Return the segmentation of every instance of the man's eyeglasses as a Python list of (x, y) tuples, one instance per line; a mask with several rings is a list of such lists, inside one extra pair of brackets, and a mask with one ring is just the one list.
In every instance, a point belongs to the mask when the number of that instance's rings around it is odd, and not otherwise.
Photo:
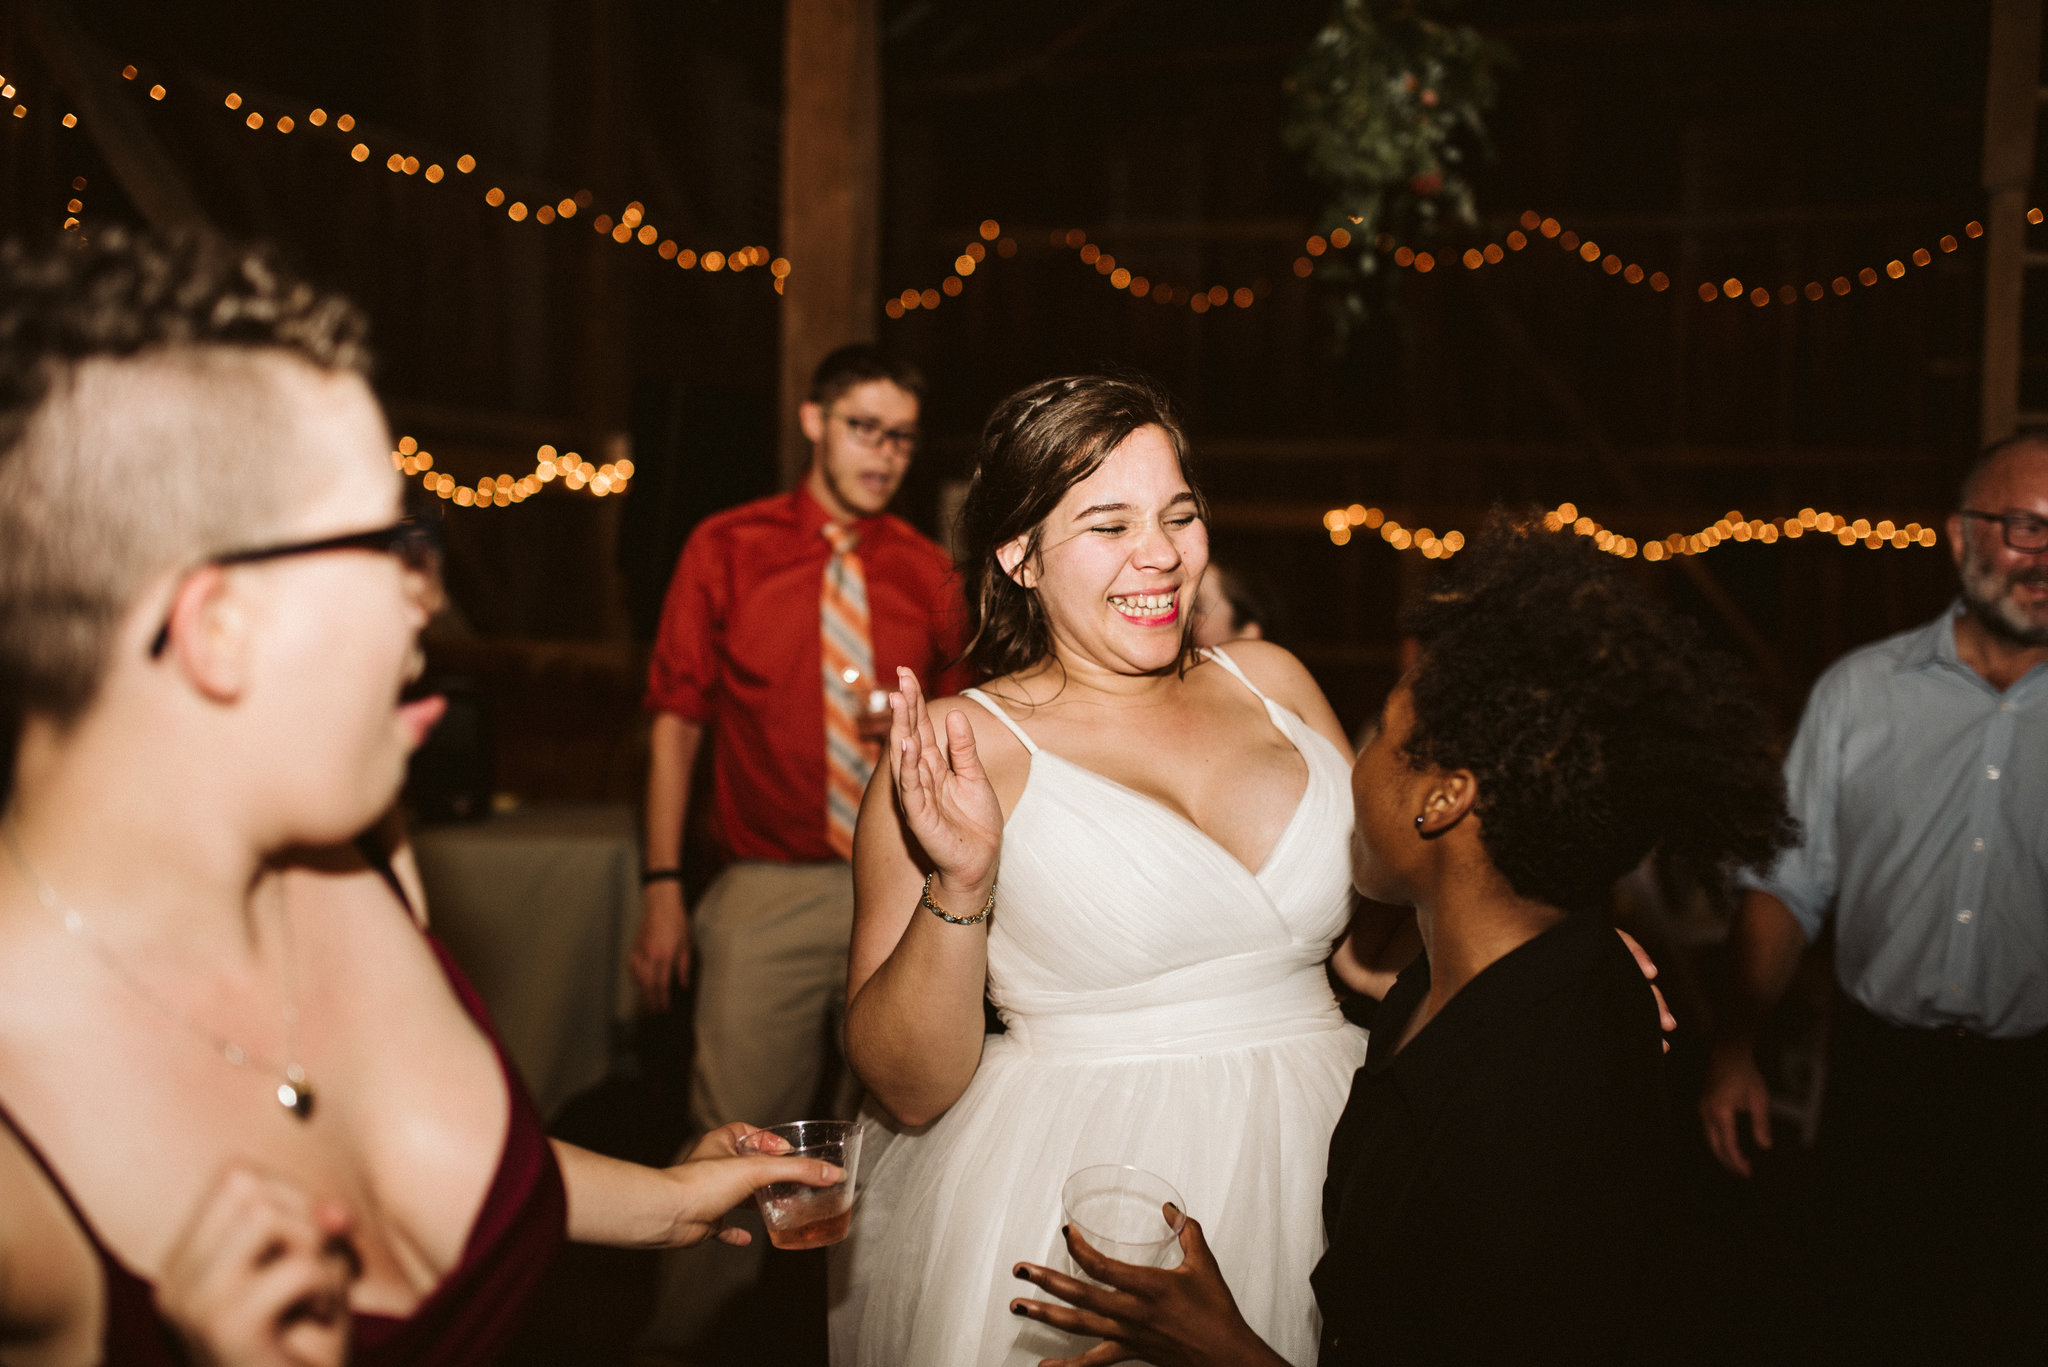
[(912, 428), (887, 428), (878, 420), (866, 417), (843, 415), (835, 415), (847, 428), (849, 435), (855, 444), (865, 449), (876, 449), (886, 443), (894, 447), (899, 454), (913, 455), (919, 442), (919, 432)]
[[(386, 527), (306, 541), (237, 550), (210, 557), (194, 569), (212, 566), (229, 567), (334, 551), (359, 550), (394, 555), (411, 571), (431, 576), (439, 570), (439, 539), (435, 526), (408, 516)], [(149, 646), (150, 658), (159, 658), (168, 646), (171, 626), (168, 614)]]
[(2011, 549), (2027, 553), (2037, 553), (2048, 549), (2048, 520), (2028, 514), (2000, 514), (1964, 509), (1960, 516), (2000, 523), (2005, 544)]

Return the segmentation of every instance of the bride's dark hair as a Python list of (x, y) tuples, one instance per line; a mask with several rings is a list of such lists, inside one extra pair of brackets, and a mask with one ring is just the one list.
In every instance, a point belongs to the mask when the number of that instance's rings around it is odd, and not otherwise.
[[(1094, 473), (1113, 449), (1142, 427), (1157, 426), (1167, 435), (1204, 518), (1208, 511), (1189, 469), (1187, 437), (1170, 399), (1156, 383), (1133, 373), (1064, 376), (1033, 384), (999, 403), (985, 426), (959, 522), (969, 637), (965, 655), (982, 679), (1015, 673), (1039, 662), (1051, 651), (1051, 635), (1037, 594), (1015, 582), (998, 564), (997, 549), (1024, 536), (1026, 564), (1040, 554), (1042, 525), (1069, 489)], [(1193, 648), (1184, 636), (1182, 667)]]

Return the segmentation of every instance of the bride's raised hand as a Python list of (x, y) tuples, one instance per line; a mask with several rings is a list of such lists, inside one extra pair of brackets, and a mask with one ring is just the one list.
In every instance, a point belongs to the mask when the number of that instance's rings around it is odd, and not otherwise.
[(906, 669), (898, 669), (899, 688), (891, 697), (892, 718), (888, 756), (898, 804), (909, 830), (948, 888), (963, 892), (986, 888), (993, 878), (1001, 846), (1002, 814), (993, 788), (979, 760), (972, 726), (957, 710), (946, 717), (946, 746), (942, 749), (915, 675)]

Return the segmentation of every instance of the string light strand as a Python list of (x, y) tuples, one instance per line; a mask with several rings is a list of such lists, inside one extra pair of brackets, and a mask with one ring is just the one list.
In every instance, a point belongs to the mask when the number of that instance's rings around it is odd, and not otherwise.
[[(766, 266), (775, 291), (782, 294), (791, 263), (758, 244), (729, 250), (707, 249), (701, 251), (661, 235), (646, 219), (644, 204), (634, 199), (615, 218), (602, 212), (592, 220), (593, 230), (619, 243), (653, 248), (658, 258), (687, 270), (742, 272), (752, 267)], [(252, 107), (238, 90), (226, 91), (221, 106), (251, 132), (271, 131), (286, 136), (302, 126), (347, 135), (357, 132), (357, 119), (349, 112), (332, 114), (324, 107), (315, 107), (300, 115), (267, 113)], [(545, 226), (570, 222), (593, 204), (594, 196), (587, 188), (555, 199), (521, 197), (493, 183), (481, 195), (488, 208), (502, 209), (509, 223)], [(384, 155), (381, 164), (392, 174), (418, 178), (429, 185), (455, 185), (479, 172), (478, 158), (466, 151), (444, 162), (396, 149)], [(344, 137), (342, 143), (350, 160), (366, 166), (376, 158), (367, 138), (351, 142)], [(140, 69), (131, 63), (121, 74), (130, 81), (140, 80)], [(156, 84), (150, 92), (153, 99), (163, 100), (165, 87)]]
[[(1924, 245), (1879, 267), (1865, 265), (1853, 274), (1836, 274), (1831, 280), (1809, 279), (1803, 286), (1787, 283), (1774, 288), (1745, 284), (1738, 276), (1702, 281), (1692, 291), (1702, 303), (1746, 301), (1756, 308), (1845, 297), (1859, 285), (1865, 289), (1905, 278), (1910, 268), (1931, 266), (1936, 255), (1954, 254), (1965, 241), (1983, 236), (1983, 224), (1972, 219), (1961, 226), (1962, 239), (1951, 233), (1940, 236), (1932, 250)], [(1522, 252), (1537, 238), (1553, 241), (1564, 251), (1631, 285), (1647, 283), (1653, 292), (1665, 292), (1673, 283), (1668, 275), (1602, 249), (1595, 240), (1585, 238), (1555, 218), (1529, 209), (1520, 216), (1520, 226), (1499, 241), (1465, 249), (1459, 258), (1467, 269), (1477, 270), (1504, 262), (1510, 253)], [(1400, 244), (1389, 234), (1380, 234), (1374, 248), (1391, 259), (1397, 267), (1428, 273), (1438, 262), (1431, 255)], [(1295, 274), (1306, 278), (1316, 264), (1306, 255), (1295, 262)], [(2029, 208), (2026, 222), (2037, 225), (2045, 221), (2042, 208)], [(1307, 248), (1316, 256), (1321, 238), (1311, 237)]]
[[(1544, 514), (1543, 525), (1550, 531), (1569, 530), (1592, 539), (1601, 551), (1623, 558), (1640, 558), (1654, 562), (1701, 554), (1729, 542), (1756, 542), (1767, 545), (1812, 534), (1832, 537), (1844, 547), (1860, 544), (1869, 549), (1932, 547), (1940, 540), (1935, 528), (1915, 522), (1896, 524), (1891, 520), (1852, 519), (1830, 512), (1803, 507), (1796, 515), (1777, 520), (1751, 519), (1736, 509), (1696, 533), (1675, 532), (1646, 544), (1610, 530), (1567, 502)], [(1378, 508), (1356, 503), (1324, 513), (1322, 523), (1332, 543), (1341, 547), (1353, 540), (1357, 529), (1375, 533), (1396, 550), (1415, 549), (1427, 559), (1447, 559), (1465, 546), (1465, 535), (1455, 530), (1438, 535), (1426, 527), (1410, 531)]]
[(1016, 256), (1018, 246), (1013, 238), (1002, 235), (1000, 223), (992, 218), (983, 220), (978, 227), (976, 239), (968, 242), (953, 262), (953, 270), (935, 287), (908, 287), (884, 301), (883, 310), (888, 319), (897, 320), (914, 311), (936, 309), (947, 298), (959, 297), (964, 291), (966, 281), (988, 257), (991, 243), (998, 257), (1007, 259)]
[(507, 507), (533, 496), (558, 478), (571, 491), (586, 490), (597, 498), (625, 492), (636, 469), (630, 458), (594, 466), (573, 451), (561, 452), (546, 443), (537, 448), (533, 471), (518, 478), (507, 473), (479, 478), (474, 485), (458, 484), (452, 475), (436, 470), (434, 457), (409, 435), (400, 438), (391, 456), (394, 469), (410, 478), (417, 478), (424, 490), (461, 507)]

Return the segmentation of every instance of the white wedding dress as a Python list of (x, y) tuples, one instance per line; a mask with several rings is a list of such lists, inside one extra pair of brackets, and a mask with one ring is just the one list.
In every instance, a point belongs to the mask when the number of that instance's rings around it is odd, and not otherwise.
[[(832, 1367), (1025, 1367), (1082, 1351), (1089, 1342), (1009, 1314), (1011, 1298), (1040, 1293), (1010, 1275), (1019, 1260), (1065, 1269), (1060, 1188), (1074, 1170), (1099, 1163), (1135, 1164), (1168, 1180), (1201, 1224), (1245, 1319), (1291, 1364), (1314, 1362), (1320, 1326), (1308, 1279), (1325, 1246), (1320, 1200), (1330, 1136), (1366, 1047), (1364, 1033), (1341, 1018), (1322, 965), (1348, 920), (1350, 810), (1347, 757), (1294, 714), (1259, 694), (1272, 721), (1306, 759), (1309, 782), (1290, 823), (1256, 875), (1190, 822), (1148, 797), (1040, 749), (990, 698), (969, 689), (1033, 754), (1028, 780), (1005, 825), (998, 904), (988, 937), (989, 993), (1009, 1032), (988, 1037), (976, 1075), (960, 1100), (923, 1131), (902, 1131), (870, 1103), (852, 1236), (833, 1251)], [(1215, 650), (1210, 657), (1243, 681), (1235, 664)]]

